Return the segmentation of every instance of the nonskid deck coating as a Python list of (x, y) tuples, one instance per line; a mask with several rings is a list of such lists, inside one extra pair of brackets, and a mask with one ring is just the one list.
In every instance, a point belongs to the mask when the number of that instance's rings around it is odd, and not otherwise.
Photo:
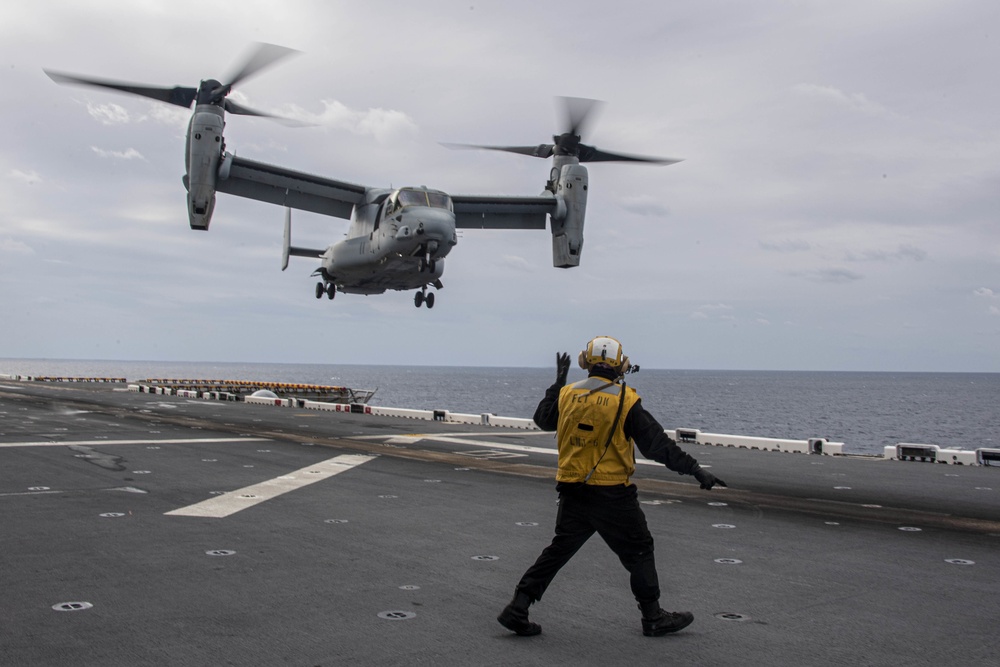
[[(691, 480), (655, 466), (641, 466), (636, 478), (656, 545), (665, 607), (694, 610), (696, 623), (675, 638), (642, 638), (625, 571), (596, 538), (563, 570), (531, 616), (545, 628), (542, 637), (514, 638), (494, 621), (520, 575), (550, 538), (555, 513), (553, 436), (492, 429), (122, 393), (103, 386), (39, 387), (7, 384), (0, 391), (0, 444), (56, 442), (60, 445), (0, 447), (0, 495), (5, 523), (2, 556), (5, 639), (0, 645), (1, 664), (555, 664), (620, 660), (623, 652), (637, 663), (712, 664), (996, 664), (995, 601), (1000, 579), (996, 469), (685, 447), (731, 486), (729, 491), (702, 492)], [(340, 474), (219, 518), (172, 516), (167, 513), (345, 455), (378, 456)], [(71, 442), (87, 448), (119, 466), (101, 466)]]

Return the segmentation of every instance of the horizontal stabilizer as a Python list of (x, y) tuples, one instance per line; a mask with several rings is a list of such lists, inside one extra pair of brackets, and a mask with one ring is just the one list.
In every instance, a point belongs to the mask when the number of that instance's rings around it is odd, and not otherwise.
[(321, 258), (325, 251), (325, 249), (319, 249), (305, 248), (290, 246), (288, 249), (288, 255), (293, 256), (315, 258)]

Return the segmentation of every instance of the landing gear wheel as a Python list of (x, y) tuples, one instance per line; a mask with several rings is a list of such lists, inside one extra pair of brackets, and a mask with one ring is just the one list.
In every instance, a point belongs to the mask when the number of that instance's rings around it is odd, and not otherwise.
[(329, 283), (326, 287), (326, 293), (329, 300), (333, 300), (336, 294), (336, 287), (333, 283)]
[(325, 290), (324, 286), (322, 282), (317, 282), (315, 289), (315, 296), (318, 300), (322, 297)]
[(426, 286), (416, 293), (414, 297), (414, 305), (418, 308), (425, 304), (428, 309), (433, 308), (435, 297), (434, 293), (427, 293)]
[(418, 264), (418, 271), (421, 273), (427, 272), (434, 273), (436, 266), (436, 261), (432, 258), (430, 253), (426, 251), (420, 258)]

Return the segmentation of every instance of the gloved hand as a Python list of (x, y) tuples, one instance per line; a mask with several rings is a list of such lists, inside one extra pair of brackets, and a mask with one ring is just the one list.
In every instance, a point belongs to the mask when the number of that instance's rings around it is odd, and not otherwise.
[(570, 356), (566, 353), (557, 353), (557, 383), (561, 385), (565, 385), (567, 380), (567, 376), (570, 364)]
[(694, 473), (694, 477), (699, 481), (702, 489), (709, 490), (713, 488), (713, 486), (718, 485), (722, 487), (727, 487), (727, 484), (722, 480), (716, 477), (710, 472), (699, 467)]

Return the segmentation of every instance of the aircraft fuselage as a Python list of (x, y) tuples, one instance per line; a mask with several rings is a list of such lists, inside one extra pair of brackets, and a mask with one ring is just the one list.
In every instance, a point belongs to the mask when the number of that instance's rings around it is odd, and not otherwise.
[(424, 188), (403, 188), (390, 192), (375, 192), (356, 206), (347, 238), (328, 247), (321, 257), (320, 273), (341, 292), (361, 294), (380, 294), (388, 289), (399, 290), (418, 289), (438, 282), (444, 270), (444, 258), (457, 243), (455, 218), (450, 199), (445, 193)]

